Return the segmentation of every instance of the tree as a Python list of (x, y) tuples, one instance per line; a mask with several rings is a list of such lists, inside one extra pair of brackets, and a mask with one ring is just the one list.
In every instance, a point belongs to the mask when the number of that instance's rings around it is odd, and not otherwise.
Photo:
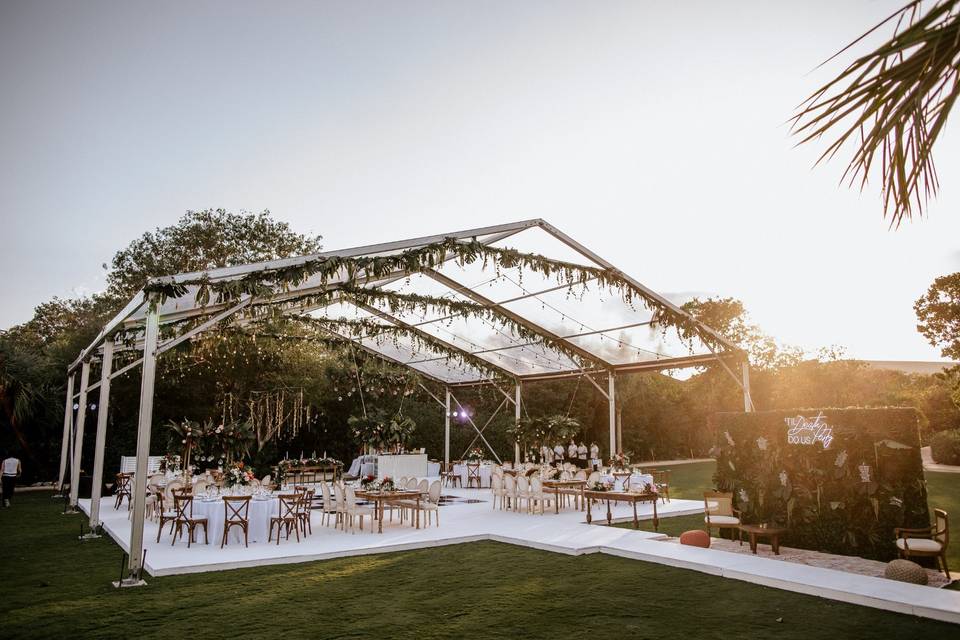
[(273, 220), (268, 210), (258, 214), (235, 214), (222, 209), (200, 211), (189, 211), (174, 225), (148, 232), (117, 253), (112, 260), (107, 278), (109, 295), (123, 303), (142, 288), (148, 278), (185, 272), (200, 271), (220, 267), (252, 263), (286, 257), (311, 254), (321, 251), (320, 236), (306, 236), (292, 231), (287, 223)]
[(744, 350), (748, 355), (752, 366), (762, 369), (795, 364), (802, 359), (802, 351), (796, 348), (787, 348), (778, 346), (775, 340), (761, 331), (759, 327), (749, 322), (748, 315), (741, 301), (729, 298), (709, 298), (705, 300), (695, 298), (684, 304), (682, 308), (696, 319), (711, 327), (735, 345)]
[(936, 278), (925, 294), (915, 302), (914, 309), (918, 319), (917, 329), (928, 341), (932, 346), (939, 347), (944, 358), (960, 359), (960, 272)]
[(810, 96), (793, 117), (793, 131), (805, 143), (830, 133), (837, 133), (817, 162), (833, 157), (849, 142), (856, 147), (841, 179), (863, 189), (873, 168), (880, 164), (884, 216), (890, 215), (891, 226), (898, 226), (904, 217), (911, 218), (914, 211), (920, 216), (929, 198), (936, 195), (939, 186), (932, 150), (960, 93), (960, 0), (941, 0), (923, 13), (921, 0), (914, 0), (878, 24), (833, 57), (839, 56), (885, 26), (894, 25), (893, 36), (869, 53), (857, 58), (841, 73)]

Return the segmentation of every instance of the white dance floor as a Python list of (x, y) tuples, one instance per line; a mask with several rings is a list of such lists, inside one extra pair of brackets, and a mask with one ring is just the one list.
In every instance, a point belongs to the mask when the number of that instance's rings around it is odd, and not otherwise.
[[(312, 514), (313, 534), (298, 542), (294, 539), (273, 543), (230, 544), (221, 550), (218, 540), (186, 547), (186, 538), (172, 546), (168, 525), (157, 544), (157, 524), (148, 520), (145, 527), (146, 571), (154, 576), (213, 571), (272, 564), (294, 563), (350, 556), (392, 552), (477, 541), (490, 540), (572, 555), (603, 553), (678, 567), (852, 603), (960, 623), (960, 592), (906, 584), (888, 580), (753, 556), (661, 542), (662, 534), (596, 525), (605, 522), (605, 506), (594, 505), (594, 525), (586, 525), (585, 514), (570, 507), (557, 514), (534, 515), (492, 509), (489, 489), (445, 489), (443, 494), (457, 499), (440, 507), (440, 525), (416, 529), (388, 519), (381, 534), (371, 533), (366, 522), (364, 531), (352, 533), (321, 525), (319, 510)], [(113, 510), (112, 498), (104, 498), (101, 507), (104, 529), (126, 552), (129, 548), (130, 523), (127, 509)], [(702, 512), (702, 502), (676, 499), (657, 506), (660, 519)], [(612, 510), (615, 522), (633, 521), (631, 505), (615, 505)], [(636, 505), (641, 519), (653, 517), (651, 504)], [(90, 500), (80, 500), (80, 508), (88, 513)]]

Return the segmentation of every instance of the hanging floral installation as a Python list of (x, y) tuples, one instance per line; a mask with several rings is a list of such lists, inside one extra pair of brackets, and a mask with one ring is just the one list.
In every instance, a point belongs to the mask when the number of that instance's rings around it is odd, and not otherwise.
[(416, 424), (411, 418), (398, 414), (388, 415), (384, 410), (378, 410), (362, 416), (351, 416), (348, 421), (354, 436), (358, 442), (377, 451), (393, 450), (398, 451), (405, 447), (415, 430)]

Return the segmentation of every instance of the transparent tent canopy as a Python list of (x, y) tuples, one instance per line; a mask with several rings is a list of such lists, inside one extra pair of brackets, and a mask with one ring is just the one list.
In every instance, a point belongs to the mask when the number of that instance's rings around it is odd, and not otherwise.
[[(721, 339), (713, 340), (713, 349), (696, 336), (682, 340), (674, 328), (655, 322), (653, 313), (638, 296), (627, 303), (619, 290), (602, 287), (595, 279), (573, 285), (530, 269), (499, 268), (481, 259), (467, 264), (450, 258), (430, 271), (399, 272), (386, 277), (350, 279), (345, 270), (323, 281), (318, 274), (269, 297), (266, 304), (282, 304), (283, 313), (322, 319), (331, 332), (385, 359), (410, 368), (446, 385), (481, 383), (495, 374), (526, 380), (581, 374), (585, 372), (651, 369), (665, 370), (698, 364), (737, 351)], [(156, 278), (164, 283), (188, 283), (202, 276), (212, 282), (226, 281), (320, 257), (391, 256), (445, 239), (476, 240), (484, 244), (592, 268), (611, 270), (612, 266), (541, 219), (509, 224), (262, 263)], [(363, 309), (352, 297), (336, 295), (318, 305), (315, 299), (298, 304), (296, 300), (307, 294), (329, 292), (345, 285), (484, 305), (489, 313), (478, 315), (459, 315), (431, 305), (409, 309), (391, 308), (389, 301), (375, 296), (365, 300)], [(196, 284), (187, 284), (185, 293), (165, 299), (158, 309), (161, 324), (193, 318), (228, 316), (249, 300), (198, 303)], [(144, 325), (147, 295), (141, 292), (105, 329), (79, 360), (90, 355), (110, 332)], [(381, 331), (356, 331), (357, 320), (369, 325), (398, 326), (423, 338)], [(682, 314), (673, 303), (645, 288), (663, 304)], [(699, 327), (716, 337), (708, 327)]]

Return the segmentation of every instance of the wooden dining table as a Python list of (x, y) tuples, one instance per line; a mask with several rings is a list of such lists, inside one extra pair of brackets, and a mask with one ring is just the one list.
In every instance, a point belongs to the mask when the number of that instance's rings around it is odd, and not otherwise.
[(382, 529), (385, 503), (408, 499), (415, 499), (416, 503), (415, 516), (414, 514), (415, 527), (419, 529), (420, 502), (422, 497), (420, 492), (415, 490), (377, 491), (361, 490), (356, 490), (355, 495), (359, 498), (374, 502), (376, 518), (378, 521), (378, 533), (382, 533)]
[(591, 504), (593, 500), (606, 501), (607, 507), (606, 517), (608, 524), (612, 524), (611, 502), (628, 502), (633, 504), (633, 523), (635, 529), (639, 529), (639, 523), (636, 506), (638, 502), (653, 502), (653, 523), (656, 531), (659, 523), (657, 507), (658, 494), (651, 492), (639, 493), (607, 491), (585, 490), (583, 494), (587, 502), (587, 523), (592, 523)]
[(559, 514), (559, 499), (563, 489), (570, 488), (579, 489), (581, 501), (581, 510), (585, 509), (585, 502), (584, 493), (587, 482), (586, 480), (569, 479), (567, 480), (544, 480), (543, 483), (544, 490), (554, 494), (555, 512)]

